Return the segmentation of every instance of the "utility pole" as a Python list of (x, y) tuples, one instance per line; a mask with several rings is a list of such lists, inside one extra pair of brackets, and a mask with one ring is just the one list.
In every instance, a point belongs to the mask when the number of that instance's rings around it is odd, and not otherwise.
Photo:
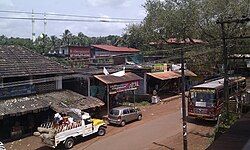
[(187, 123), (186, 119), (187, 121), (186, 111), (186, 107), (185, 92), (185, 81), (184, 66), (184, 53), (182, 48), (181, 50), (181, 70), (182, 82), (181, 86), (182, 84), (182, 90), (181, 88), (182, 92), (182, 113), (183, 129), (183, 150), (187, 150), (188, 149), (187, 146)]
[[(227, 119), (229, 116), (229, 89), (228, 84), (229, 80), (228, 71), (228, 51), (226, 41), (226, 39), (229, 39), (231, 38), (227, 37), (226, 38), (225, 28), (225, 24), (237, 23), (241, 23), (250, 22), (250, 18), (248, 17), (244, 17), (240, 19), (234, 19), (228, 20), (222, 21), (224, 20), (217, 20), (217, 22), (216, 23), (221, 25), (221, 33), (223, 45), (222, 48), (223, 53), (223, 57), (224, 75), (224, 104), (225, 104)], [(248, 37), (232, 37), (231, 40), (232, 39), (237, 38), (241, 39), (246, 38), (250, 38)]]
[(34, 43), (35, 42), (35, 38), (34, 25), (35, 24), (34, 13), (32, 9), (32, 42)]
[(226, 36), (225, 33), (225, 25), (222, 21), (221, 25), (222, 35), (223, 48), (222, 46), (223, 50), (223, 62), (224, 66), (223, 64), (224, 68), (224, 102), (226, 106), (226, 114), (228, 117), (229, 113), (228, 115), (229, 111), (229, 98), (228, 83), (228, 54), (225, 36)]
[(46, 33), (46, 28), (47, 22), (46, 17), (46, 13), (44, 11), (44, 36)]

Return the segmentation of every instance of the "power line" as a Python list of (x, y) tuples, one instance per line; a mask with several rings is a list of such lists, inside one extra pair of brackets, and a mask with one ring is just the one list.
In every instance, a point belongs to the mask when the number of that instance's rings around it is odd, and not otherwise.
[[(81, 15), (69, 14), (53, 13), (46, 13), (47, 16), (55, 16), (70, 17), (88, 18), (97, 19), (105, 19), (102, 17), (95, 16), (85, 15)], [(9, 13), (24, 14), (32, 14), (32, 13), (33, 12), (24, 11), (20, 11), (4, 10), (0, 10), (0, 12), (5, 13)], [(127, 18), (115, 17), (111, 17), (107, 19), (115, 20), (119, 19), (120, 20), (125, 20), (129, 21), (127, 20), (134, 21), (141, 21), (144, 19), (132, 18)], [(44, 13), (38, 12), (34, 12), (33, 14), (42, 15), (44, 15)]]
[[(70, 19), (54, 18), (48, 18), (45, 20), (52, 21), (58, 21), (73, 22), (99, 22), (114, 23), (129, 23), (138, 22), (136, 21), (127, 21), (123, 20), (125, 21), (119, 20), (110, 20), (102, 18), (102, 20), (85, 19)], [(23, 17), (8, 17), (0, 16), (0, 19), (16, 20), (32, 20), (32, 19), (40, 21), (44, 21), (44, 18), (39, 18)]]

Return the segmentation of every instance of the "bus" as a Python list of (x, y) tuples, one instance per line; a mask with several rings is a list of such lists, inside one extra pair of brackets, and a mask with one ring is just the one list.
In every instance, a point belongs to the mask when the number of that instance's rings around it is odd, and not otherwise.
[[(189, 92), (188, 105), (188, 117), (191, 118), (199, 118), (207, 120), (217, 120), (220, 114), (223, 107), (224, 95), (224, 78), (220, 78), (222, 79), (216, 79), (211, 81), (211, 80), (199, 85), (197, 85), (191, 88)], [(230, 99), (235, 98), (241, 96), (246, 90), (246, 78), (244, 77), (230, 77), (228, 82), (229, 88), (229, 95)]]

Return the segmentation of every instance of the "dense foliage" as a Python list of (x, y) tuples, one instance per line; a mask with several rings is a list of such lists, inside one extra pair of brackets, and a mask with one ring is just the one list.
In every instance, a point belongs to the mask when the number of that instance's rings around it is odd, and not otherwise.
[[(188, 38), (193, 39), (200, 39), (209, 43), (204, 46), (202, 45), (185, 49), (191, 51), (184, 54), (188, 57), (187, 61), (189, 68), (198, 73), (203, 75), (208, 74), (212, 75), (217, 73), (222, 64), (221, 55), (221, 26), (215, 22), (218, 21), (237, 18), (241, 18), (250, 14), (250, 0), (147, 0), (144, 6), (146, 10), (147, 15), (143, 21), (139, 24), (135, 24), (128, 26), (125, 35), (126, 35), (129, 46), (139, 48), (147, 55), (169, 55), (172, 51), (173, 56), (179, 55), (177, 50), (173, 52), (173, 48), (180, 47), (184, 47), (188, 46), (184, 44), (176, 46), (170, 46), (166, 44), (164, 46), (160, 45), (165, 42), (170, 38), (176, 38), (180, 40)], [(229, 24), (225, 26), (227, 37), (250, 35), (250, 28), (247, 23), (237, 23)], [(250, 40), (231, 40), (227, 42), (230, 54), (237, 53), (249, 53), (248, 51)], [(150, 42), (161, 43), (156, 46), (158, 47), (150, 47)]]
[(34, 43), (34, 45), (31, 39), (27, 38), (15, 38), (11, 37), (9, 38), (5, 36), (4, 35), (0, 36), (0, 45), (18, 45), (26, 47), (36, 51), (42, 54), (46, 54), (49, 51), (61, 46), (72, 45), (84, 46), (88, 46), (92, 44), (106, 44), (117, 45), (121, 45), (123, 44), (120, 36), (115, 35), (111, 35), (104, 37), (89, 37), (80, 32), (76, 35), (73, 35), (67, 28), (60, 38), (54, 35), (49, 37), (48, 35), (43, 34), (37, 37)]

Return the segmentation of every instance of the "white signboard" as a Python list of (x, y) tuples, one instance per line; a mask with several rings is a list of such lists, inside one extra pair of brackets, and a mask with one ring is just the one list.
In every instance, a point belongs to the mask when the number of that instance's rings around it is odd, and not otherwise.
[(206, 102), (197, 102), (196, 101), (195, 106), (200, 107), (206, 107)]

